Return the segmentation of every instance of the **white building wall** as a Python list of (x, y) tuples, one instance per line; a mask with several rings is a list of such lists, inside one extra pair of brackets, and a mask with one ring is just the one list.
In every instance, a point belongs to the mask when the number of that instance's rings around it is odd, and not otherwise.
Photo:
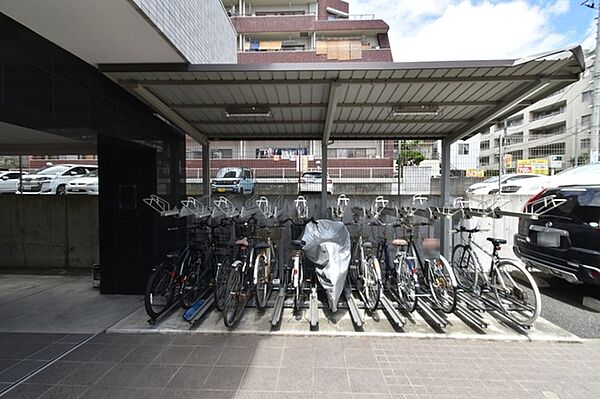
[(191, 63), (237, 63), (237, 58), (236, 40), (237, 34), (220, 0), (129, 0), (146, 16), (183, 55)]

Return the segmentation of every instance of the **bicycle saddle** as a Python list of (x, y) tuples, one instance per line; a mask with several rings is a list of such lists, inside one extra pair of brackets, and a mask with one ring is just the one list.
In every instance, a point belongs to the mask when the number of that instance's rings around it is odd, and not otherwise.
[(268, 248), (270, 247), (268, 243), (264, 242), (260, 242), (254, 245), (255, 250), (256, 249), (263, 249)]
[(293, 246), (300, 247), (300, 248), (307, 244), (306, 243), (306, 242), (302, 240), (292, 240), (291, 243)]
[(391, 243), (394, 246), (407, 246), (408, 244), (408, 242), (404, 239), (396, 238), (398, 239), (393, 239)]
[(427, 238), (423, 240), (423, 248), (426, 250), (439, 250), (440, 248), (440, 240), (435, 238)]
[(366, 241), (362, 243), (362, 247), (365, 248), (372, 248), (372, 246), (373, 246), (371, 242), (367, 241)]
[(507, 240), (503, 239), (496, 238), (490, 237), (488, 237), (487, 240), (493, 243), (494, 246), (499, 247), (499, 246), (507, 243)]
[(243, 238), (236, 241), (235, 240), (235, 245), (244, 247), (248, 247), (249, 245), (248, 241), (246, 237), (243, 237)]
[(167, 254), (166, 257), (168, 259), (177, 259), (179, 257), (180, 253), (180, 251), (178, 250), (174, 251), (173, 251)]

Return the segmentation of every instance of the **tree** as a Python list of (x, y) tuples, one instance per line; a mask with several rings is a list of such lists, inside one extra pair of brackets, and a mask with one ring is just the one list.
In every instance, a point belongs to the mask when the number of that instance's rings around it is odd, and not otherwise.
[(418, 165), (422, 161), (425, 159), (425, 158), (420, 148), (421, 142), (417, 140), (404, 140), (400, 142), (399, 149), (398, 164), (404, 166)]

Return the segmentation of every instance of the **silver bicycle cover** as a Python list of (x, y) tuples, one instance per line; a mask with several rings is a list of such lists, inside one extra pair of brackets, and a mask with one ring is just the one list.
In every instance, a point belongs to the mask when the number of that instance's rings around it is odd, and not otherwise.
[(306, 226), (303, 233), (302, 240), (306, 243), (303, 248), (306, 257), (316, 265), (316, 273), (321, 285), (326, 291), (331, 311), (336, 313), (339, 300), (344, 288), (351, 257), (351, 243), (350, 234), (343, 223), (329, 220), (318, 220), (317, 225), (310, 223)]

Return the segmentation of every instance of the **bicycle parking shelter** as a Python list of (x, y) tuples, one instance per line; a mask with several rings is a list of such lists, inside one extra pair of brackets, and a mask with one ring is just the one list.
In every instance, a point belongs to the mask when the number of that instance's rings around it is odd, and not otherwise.
[[(322, 140), (321, 168), (325, 177), (328, 169), (327, 146), (331, 141), (346, 139), (427, 139), (442, 140), (441, 202), (450, 201), (450, 144), (475, 134), (578, 80), (585, 67), (582, 49), (578, 46), (520, 59), (465, 61), (385, 63), (236, 64), (216, 65), (167, 64), (103, 64), (98, 67), (106, 75), (161, 114), (164, 118), (202, 144), (203, 154), (210, 154), (210, 142), (214, 140), (234, 140), (284, 139)], [(210, 157), (203, 156), (203, 193), (210, 193)], [(321, 211), (325, 216), (327, 205), (327, 180), (322, 178)], [(442, 251), (448, 254), (450, 243), (447, 234), (442, 234)], [(448, 231), (447, 219), (441, 219), (442, 231)], [(227, 118), (226, 113), (251, 116)], [(436, 111), (429, 114), (417, 111), (430, 108)]]

